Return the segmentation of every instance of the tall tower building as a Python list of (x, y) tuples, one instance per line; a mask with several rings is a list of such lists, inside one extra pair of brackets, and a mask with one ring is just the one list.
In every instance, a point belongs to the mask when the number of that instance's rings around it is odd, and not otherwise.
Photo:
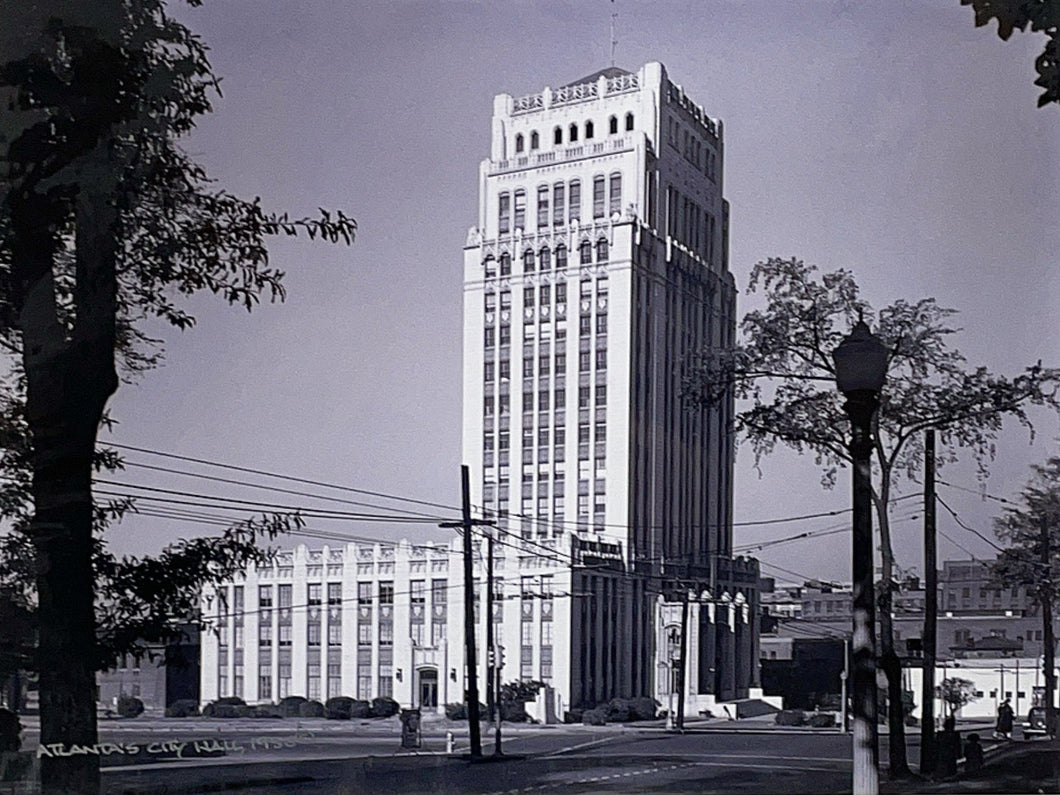
[(732, 345), (735, 331), (735, 286), (728, 268), (728, 205), (723, 196), (723, 127), (669, 79), (662, 64), (649, 63), (634, 73), (611, 67), (561, 87), (518, 98), (503, 94), (494, 100), (490, 155), (480, 166), (478, 222), (469, 232), (464, 253), (464, 377), (463, 460), (471, 466), (474, 500), (498, 520), (501, 541), (517, 549), (526, 564), (537, 558), (562, 568), (567, 598), (555, 600), (556, 645), (569, 652), (570, 703), (595, 703), (610, 697), (659, 693), (659, 666), (673, 663), (659, 653), (673, 593), (704, 595), (712, 603), (726, 593), (730, 610), (741, 612), (741, 649), (697, 648), (705, 672), (734, 668), (726, 682), (705, 682), (710, 695), (748, 690), (754, 677), (755, 632), (750, 628), (757, 566), (731, 558), (733, 445), (730, 400), (707, 411), (682, 402), (682, 376), (695, 354)]
[[(502, 681), (541, 681), (549, 687), (533, 706), (540, 721), (554, 719), (571, 707), (598, 705), (616, 697), (650, 696), (666, 705), (680, 691), (688, 715), (730, 700), (757, 696), (757, 562), (731, 556), (732, 471), (731, 402), (706, 410), (689, 408), (681, 400), (682, 374), (691, 357), (710, 347), (723, 349), (733, 343), (735, 289), (727, 264), (727, 205), (723, 198), (723, 128), (670, 81), (662, 65), (650, 62), (634, 74), (612, 67), (571, 84), (517, 99), (501, 94), (494, 103), (490, 157), (481, 164), (478, 221), (469, 233), (464, 253), (464, 460), (472, 469), (473, 503), (496, 520), (493, 610), (485, 610), (488, 551), (474, 539), (474, 618), (480, 693), (489, 677), (486, 638), (491, 635)], [(294, 695), (322, 701), (334, 696), (392, 697), (402, 704), (440, 710), (463, 699), (468, 688), (461, 543), (453, 538), (449, 544), (357, 543), (285, 552), (204, 595), (203, 614), (213, 616), (215, 631), (202, 634), (202, 699), (237, 696), (258, 704)]]

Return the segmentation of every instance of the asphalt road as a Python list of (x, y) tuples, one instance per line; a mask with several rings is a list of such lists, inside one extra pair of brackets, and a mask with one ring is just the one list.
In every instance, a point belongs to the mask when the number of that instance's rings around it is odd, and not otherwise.
[[(167, 759), (147, 764), (107, 767), (103, 780), (107, 793), (186, 792), (235, 788), (247, 793), (528, 793), (539, 792), (586, 793), (701, 792), (812, 793), (849, 791), (850, 782), (850, 738), (837, 734), (762, 732), (724, 732), (669, 734), (657, 729), (618, 727), (520, 727), (505, 734), (503, 759), (489, 759), (493, 749), (491, 732), (482, 733), (486, 761), (474, 762), (444, 753), (445, 727), (428, 727), (421, 753), (401, 752), (393, 727), (371, 726), (356, 734), (321, 727), (311, 736), (304, 732), (291, 747), (268, 747), (259, 739), (270, 735), (261, 725), (249, 727), (256, 734), (244, 734), (229, 726), (216, 742), (229, 742), (225, 755), (202, 759)], [(466, 733), (457, 736), (457, 752), (466, 751)], [(293, 735), (272, 732), (274, 740)]]

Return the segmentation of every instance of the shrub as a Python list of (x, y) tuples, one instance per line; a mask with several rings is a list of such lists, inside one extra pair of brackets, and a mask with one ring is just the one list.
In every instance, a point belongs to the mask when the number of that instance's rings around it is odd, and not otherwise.
[(389, 717), (398, 713), (400, 709), (400, 705), (393, 698), (386, 696), (382, 696), (373, 699), (371, 703), (371, 717)]
[(817, 728), (826, 728), (836, 726), (835, 715), (831, 712), (819, 712), (809, 716), (809, 726)]
[(220, 697), (213, 702), (218, 705), (241, 706), (246, 706), (246, 703), (241, 697), (230, 696), (226, 697)]
[(573, 708), (564, 712), (563, 721), (567, 724), (574, 724), (581, 723), (583, 718), (583, 710), (579, 708)]
[(306, 698), (299, 696), (289, 696), (281, 699), (278, 706), (283, 717), (299, 717), (300, 713), (299, 710), (301, 705), (308, 702)]
[(607, 711), (606, 707), (598, 707), (583, 712), (582, 719), (583, 724), (599, 726), (606, 725), (607, 721)]
[(17, 714), (10, 710), (5, 708), (0, 708), (0, 752), (18, 752), (21, 745), (21, 740), (20, 735), (22, 727)]
[(324, 705), (326, 718), (334, 720), (348, 720), (351, 716), (351, 709), (354, 699), (344, 696), (336, 696), (328, 699)]
[(659, 704), (655, 699), (648, 697), (639, 697), (629, 700), (630, 720), (652, 720), (656, 717)]
[(317, 718), (324, 717), (325, 713), (324, 705), (320, 701), (312, 700), (300, 704), (298, 711), (299, 717), (308, 718)]
[[(525, 722), (530, 718), (525, 708), (525, 703), (520, 701), (514, 702), (503, 702), (501, 705), (501, 719), (506, 722)], [(484, 712), (479, 714), (485, 714)]]
[[(468, 721), (468, 712), (466, 703), (461, 703), (453, 702), (445, 705), (445, 716), (451, 720)], [(486, 719), (486, 705), (479, 702), (479, 710), (480, 720)]]
[(775, 721), (777, 725), (786, 726), (798, 726), (805, 725), (807, 720), (807, 716), (805, 712), (801, 710), (786, 709), (779, 712), (776, 715)]
[(128, 718), (133, 718), (138, 716), (143, 713), (144, 709), (143, 702), (137, 697), (121, 695), (118, 699), (116, 710), (121, 717)]
[(215, 702), (211, 702), (204, 707), (202, 711), (203, 717), (229, 719), (241, 717), (245, 716), (247, 708), (246, 705), (241, 706), (229, 704), (219, 704)]
[(199, 706), (197, 701), (193, 699), (180, 699), (173, 702), (165, 711), (166, 717), (179, 718), (193, 717), (199, 715)]
[(351, 705), (350, 712), (351, 719), (368, 718), (371, 716), (371, 705), (369, 701), (363, 700), (354, 700)]
[(618, 698), (614, 698), (602, 709), (605, 709), (608, 722), (627, 722), (631, 720), (631, 713), (630, 702), (626, 699)]
[(284, 718), (280, 708), (272, 704), (255, 705), (249, 709), (251, 710), (249, 717), (256, 718)]

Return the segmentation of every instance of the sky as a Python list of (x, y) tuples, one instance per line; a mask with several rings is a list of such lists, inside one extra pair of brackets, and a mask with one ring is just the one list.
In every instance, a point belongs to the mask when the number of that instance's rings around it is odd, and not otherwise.
[[(468, 228), (477, 224), (477, 165), (488, 153), (493, 95), (522, 95), (567, 83), (610, 64), (610, 14), (617, 13), (615, 63), (631, 71), (656, 60), (708, 114), (725, 122), (725, 194), (731, 205), (730, 266), (738, 286), (740, 315), (756, 304), (746, 288), (752, 265), (771, 256), (796, 256), (826, 271), (850, 268), (872, 305), (929, 296), (960, 311), (955, 343), (973, 364), (1011, 375), (1037, 360), (1059, 366), (1060, 108), (1038, 109), (1033, 62), (1045, 39), (1018, 33), (1004, 43), (955, 0), (873, 3), (821, 0), (698, 0), (694, 2), (502, 1), (226, 0), (172, 10), (208, 43), (224, 95), (185, 144), (222, 188), (296, 216), (340, 208), (359, 223), (352, 247), (282, 239), (270, 246), (273, 264), (287, 271), (287, 301), (247, 312), (210, 295), (191, 298), (195, 329), (150, 328), (165, 341), (165, 365), (120, 389), (110, 407), (118, 425), (105, 439), (152, 452), (124, 450), (132, 466), (114, 480), (183, 492), (281, 504), (322, 505), (303, 497), (146, 468), (163, 467), (234, 481), (253, 475), (154, 454), (165, 453), (449, 506), (444, 509), (331, 490), (342, 499), (458, 518), (461, 408), (462, 249)], [(768, 525), (760, 522), (849, 508), (849, 481), (824, 491), (813, 459), (779, 451), (756, 467), (749, 449), (741, 446), (736, 463), (734, 546), (738, 549), (805, 532), (837, 532), (761, 549), (762, 573), (786, 581), (850, 578), (849, 513)], [(1031, 464), (1059, 452), (1057, 417), (1038, 412), (1035, 442), (1016, 424), (1006, 425), (989, 478), (979, 483), (972, 462), (946, 468), (939, 493), (967, 526), (992, 539), (991, 521), (1003, 504), (974, 492), (1012, 499), (1025, 482)], [(116, 551), (138, 554), (217, 527), (142, 515), (128, 518), (110, 536)], [(394, 523), (313, 519), (308, 529), (390, 539), (447, 538), (432, 522)], [(939, 510), (939, 559), (993, 556), (992, 546)], [(920, 571), (922, 516), (911, 497), (896, 515), (895, 550), (899, 565)], [(276, 486), (307, 494), (325, 491), (313, 484), (271, 480)], [(376, 508), (330, 503), (331, 510), (385, 513)], [(153, 493), (203, 504), (203, 498)]]

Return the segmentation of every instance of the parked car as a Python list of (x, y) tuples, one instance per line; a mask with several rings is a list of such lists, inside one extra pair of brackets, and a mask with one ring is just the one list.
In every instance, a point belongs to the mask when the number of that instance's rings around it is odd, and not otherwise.
[(1051, 732), (1048, 724), (1046, 707), (1031, 707), (1026, 721), (1023, 726), (1024, 736), (1045, 735), (1055, 733), (1055, 726)]

